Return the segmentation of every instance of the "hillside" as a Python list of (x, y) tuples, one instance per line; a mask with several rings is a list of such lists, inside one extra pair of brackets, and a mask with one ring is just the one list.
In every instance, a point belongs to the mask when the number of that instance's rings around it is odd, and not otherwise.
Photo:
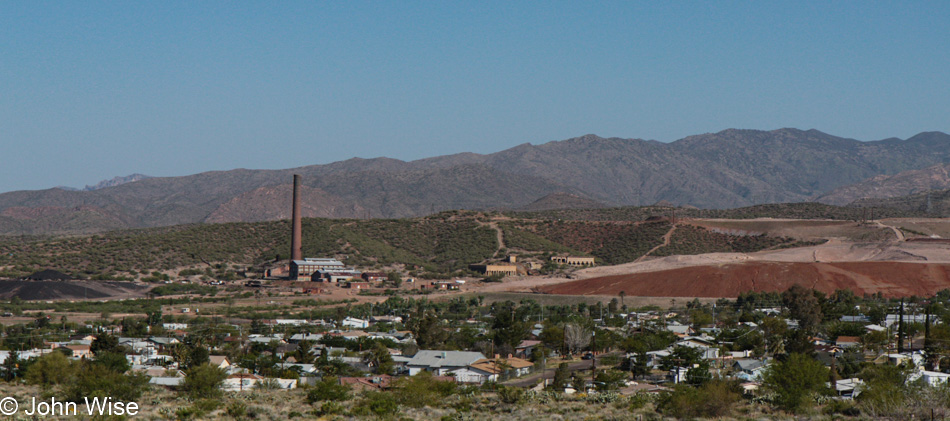
[(873, 207), (875, 218), (885, 218), (923, 216), (931, 216), (927, 212), (909, 208), (901, 209), (884, 207), (884, 203), (870, 204), (866, 207), (843, 207), (811, 202), (767, 204), (731, 209), (700, 209), (687, 207), (673, 208), (663, 206), (625, 207), (590, 209), (561, 209), (533, 212), (505, 212), (510, 216), (519, 218), (594, 221), (637, 221), (655, 217), (671, 217), (675, 211), (676, 217), (701, 218), (738, 219), (771, 218), (800, 219), (860, 220), (868, 216), (868, 207)]
[[(406, 162), (389, 158), (357, 159), (285, 170), (238, 170), (210, 172), (180, 177), (149, 178), (90, 191), (68, 191), (57, 189), (0, 193), (0, 215), (15, 207), (17, 216), (0, 216), (0, 234), (28, 234), (103, 231), (118, 228), (155, 227), (214, 221), (243, 221), (275, 218), (285, 213), (290, 204), (266, 198), (276, 194), (258, 190), (288, 184), (294, 172), (303, 175), (305, 185), (329, 200), (311, 199), (311, 211), (314, 216), (407, 217), (424, 215), (448, 209), (519, 209), (540, 200), (541, 208), (554, 201), (576, 208), (579, 204), (551, 194), (564, 193), (615, 207), (662, 202), (708, 208), (721, 208), (808, 200), (840, 187), (871, 178), (950, 162), (950, 135), (937, 132), (922, 133), (906, 140), (894, 139), (866, 142), (836, 137), (814, 130), (785, 129), (765, 131), (731, 129), (717, 133), (692, 136), (670, 143), (634, 139), (602, 138), (592, 135), (538, 145), (526, 144), (488, 155), (465, 153)], [(31, 216), (34, 209), (59, 209), (60, 216)]]
[(910, 213), (927, 214), (942, 217), (950, 217), (950, 189), (927, 191), (906, 196), (874, 199), (864, 199), (853, 202), (851, 206), (860, 208), (869, 207), (886, 207), (899, 210)]
[[(292, 183), (278, 186), (263, 187), (242, 194), (218, 206), (204, 221), (210, 223), (237, 222), (253, 222), (291, 219), (291, 206), (277, 206), (292, 203), (293, 189)], [(356, 204), (316, 188), (302, 186), (300, 190), (301, 200), (301, 216), (309, 218), (358, 218), (366, 216), (367, 210)]]
[(590, 209), (607, 207), (604, 204), (587, 198), (571, 194), (558, 192), (543, 197), (533, 202), (518, 209), (518, 211), (524, 211), (528, 212), (561, 209)]
[(933, 190), (941, 190), (950, 188), (950, 162), (922, 169), (905, 171), (892, 175), (880, 175), (858, 183), (837, 188), (826, 194), (819, 196), (815, 200), (819, 202), (837, 205), (845, 205), (862, 199), (882, 199), (912, 195)]
[[(508, 250), (546, 262), (550, 253), (567, 253), (596, 256), (602, 263), (614, 264), (634, 261), (662, 243), (671, 226), (666, 220), (630, 222), (524, 220), (477, 212), (452, 211), (421, 218), (367, 220), (308, 218), (303, 220), (303, 251), (306, 256), (336, 256), (348, 264), (366, 267), (402, 265), (409, 271), (437, 277), (466, 272), (469, 264), (485, 262), (499, 251), (497, 226)], [(172, 227), (118, 231), (99, 235), (46, 239), (22, 237), (0, 237), (0, 277), (19, 277), (50, 267), (78, 277), (99, 280), (127, 280), (153, 277), (156, 270), (174, 276), (184, 269), (211, 277), (228, 278), (247, 271), (255, 272), (286, 257), (290, 246), (288, 221), (184, 225)], [(680, 237), (675, 237), (670, 246), (689, 254), (726, 250), (756, 251), (779, 245), (794, 245), (792, 239), (763, 236), (724, 236), (698, 227), (691, 229), (701, 234), (683, 237), (684, 244), (680, 245)], [(697, 243), (696, 238), (710, 240)]]

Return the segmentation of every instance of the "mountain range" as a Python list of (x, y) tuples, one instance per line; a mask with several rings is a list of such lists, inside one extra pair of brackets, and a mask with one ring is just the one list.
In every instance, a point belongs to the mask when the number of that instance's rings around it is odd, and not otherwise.
[[(252, 221), (286, 218), (289, 214), (289, 186), (293, 174), (302, 174), (305, 187), (303, 204), (304, 216), (364, 218), (417, 216), (449, 209), (541, 209), (561, 202), (569, 206), (612, 206), (649, 205), (661, 201), (704, 208), (724, 208), (766, 203), (795, 202), (815, 200), (836, 204), (861, 197), (874, 184), (898, 179), (901, 172), (943, 167), (950, 163), (950, 135), (939, 132), (924, 132), (905, 140), (893, 138), (866, 142), (833, 136), (819, 131), (790, 129), (768, 131), (728, 129), (721, 132), (691, 136), (669, 143), (637, 139), (603, 138), (592, 135), (534, 145), (527, 143), (492, 154), (461, 153), (406, 162), (390, 158), (352, 159), (328, 164), (278, 170), (235, 169), (175, 177), (146, 178), (88, 191), (69, 191), (57, 188), (37, 191), (17, 191), (0, 194), (0, 234), (44, 234), (95, 232), (109, 229), (166, 226), (186, 223)], [(890, 194), (897, 195), (912, 193), (895, 187)], [(839, 188), (860, 184), (845, 193)]]

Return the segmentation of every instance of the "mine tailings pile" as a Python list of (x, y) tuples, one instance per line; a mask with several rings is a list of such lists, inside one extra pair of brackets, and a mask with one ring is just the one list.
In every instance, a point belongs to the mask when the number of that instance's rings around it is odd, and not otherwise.
[(830, 263), (747, 262), (731, 264), (696, 266), (676, 269), (592, 278), (542, 287), (537, 290), (543, 293), (569, 295), (618, 295), (622, 291), (629, 296), (690, 297), (735, 297), (744, 292), (781, 292), (796, 284), (828, 293), (841, 289), (848, 289), (860, 295), (881, 293), (884, 297), (919, 296), (930, 296), (941, 290), (950, 288), (950, 264), (891, 262), (842, 262)]

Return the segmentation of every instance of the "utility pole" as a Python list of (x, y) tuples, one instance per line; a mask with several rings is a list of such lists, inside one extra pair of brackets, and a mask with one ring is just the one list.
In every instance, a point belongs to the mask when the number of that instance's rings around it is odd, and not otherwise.
[(898, 327), (898, 353), (903, 353), (904, 339), (903, 341), (904, 329), (903, 321), (904, 313), (904, 308), (903, 297), (900, 302), (899, 314)]
[(596, 364), (596, 330), (592, 330), (592, 344), (591, 348), (592, 350), (592, 354), (591, 383), (592, 388), (595, 384)]

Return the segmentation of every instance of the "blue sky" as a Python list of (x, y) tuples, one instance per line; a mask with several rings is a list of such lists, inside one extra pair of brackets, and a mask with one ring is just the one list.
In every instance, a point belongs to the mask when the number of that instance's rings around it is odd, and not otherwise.
[(526, 142), (539, 143), (587, 134), (672, 141), (690, 135), (732, 128), (768, 129), (795, 126), (863, 140), (911, 136), (922, 131), (950, 131), (950, 2), (627, 2), (444, 2), (29, 2), (0, 3), (0, 157), (0, 191), (82, 185), (136, 172), (163, 177), (237, 168), (286, 168), (360, 157), (387, 156), (406, 160), (465, 151), (490, 153)]

